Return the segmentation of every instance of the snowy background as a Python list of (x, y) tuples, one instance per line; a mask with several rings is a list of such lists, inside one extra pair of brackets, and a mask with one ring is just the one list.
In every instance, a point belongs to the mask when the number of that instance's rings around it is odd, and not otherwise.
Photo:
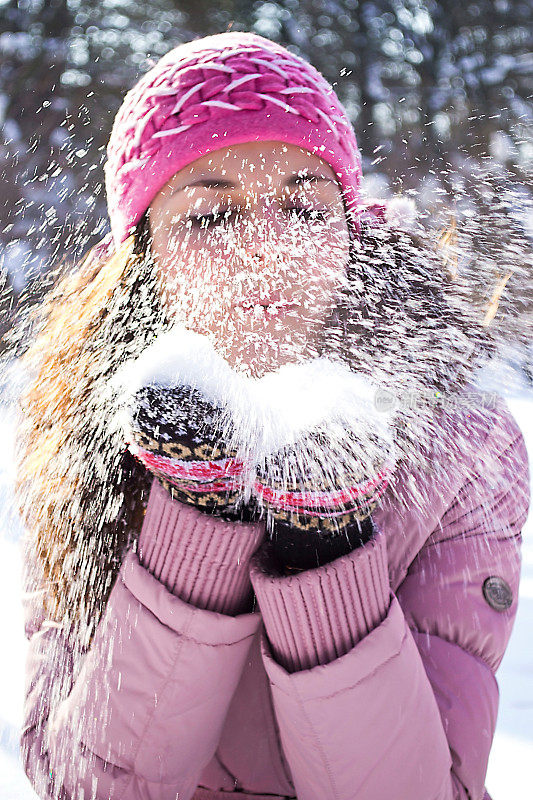
[[(36, 796), (20, 765), (19, 741), (24, 691), (24, 664), (27, 641), (24, 636), (20, 594), (21, 566), (19, 542), (21, 531), (17, 516), (11, 504), (13, 475), (13, 413), (5, 400), (0, 406), (0, 506), (2, 513), (2, 530), (0, 536), (0, 601), (4, 656), (2, 666), (3, 671), (0, 693), (0, 800), (35, 800)], [(511, 640), (497, 675), (500, 691), (500, 705), (496, 733), (490, 758), (486, 784), (493, 800), (531, 800), (533, 779), (533, 515), (531, 512), (524, 530), (523, 561), (518, 612)], [(530, 384), (508, 365), (496, 364), (478, 376), (478, 383), (489, 392), (503, 385), (508, 386), (507, 402), (526, 438), (532, 472), (533, 467), (533, 391)]]

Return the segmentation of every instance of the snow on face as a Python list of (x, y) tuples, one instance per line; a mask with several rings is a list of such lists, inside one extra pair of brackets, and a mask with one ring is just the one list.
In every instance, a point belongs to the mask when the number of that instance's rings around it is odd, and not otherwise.
[(150, 231), (153, 237), (151, 250), (161, 281), (161, 296), (172, 317), (198, 332), (208, 336), (231, 365), (250, 375), (258, 376), (300, 357), (313, 357), (324, 321), (333, 308), (335, 294), (343, 283), (349, 252), (349, 235), (340, 186), (330, 165), (302, 148), (278, 142), (250, 142), (222, 149), (198, 159), (175, 175), (154, 199), (149, 210)]

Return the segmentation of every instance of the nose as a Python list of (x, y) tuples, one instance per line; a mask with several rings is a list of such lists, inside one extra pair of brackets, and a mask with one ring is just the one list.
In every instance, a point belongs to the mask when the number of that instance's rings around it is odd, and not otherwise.
[(234, 290), (239, 294), (258, 296), (267, 296), (274, 301), (279, 301), (282, 297), (279, 288), (282, 282), (280, 264), (274, 256), (269, 256), (262, 252), (258, 252), (256, 248), (255, 252), (244, 251), (239, 264), (232, 277)]
[(287, 224), (282, 212), (281, 201), (264, 194), (254, 198), (254, 202), (250, 202), (240, 228), (238, 253), (233, 276), (234, 283), (245, 293), (259, 294), (266, 293), (274, 300), (281, 300), (281, 294), (278, 288), (284, 283), (282, 273), (283, 260), (281, 252), (283, 232)]
[(277, 261), (277, 257), (284, 232), (286, 232), (287, 220), (284, 219), (280, 201), (264, 196), (259, 198), (255, 204), (250, 207), (246, 215), (246, 223), (244, 227), (242, 242), (248, 252), (253, 255), (257, 267), (263, 267), (274, 266)]
[(278, 259), (274, 253), (263, 250), (255, 249), (257, 250), (251, 252), (251, 259), (254, 270), (261, 272), (270, 272), (279, 269), (279, 263)]
[(252, 252), (256, 249), (261, 252), (268, 246), (274, 250), (287, 225), (287, 221), (283, 214), (283, 198), (276, 198), (265, 192), (248, 203), (245, 216), (245, 223), (243, 233), (245, 242)]

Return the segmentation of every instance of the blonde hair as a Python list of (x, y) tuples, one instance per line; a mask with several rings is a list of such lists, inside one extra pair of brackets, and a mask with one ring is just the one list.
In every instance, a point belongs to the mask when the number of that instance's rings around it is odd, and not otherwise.
[(113, 426), (113, 395), (106, 390), (106, 380), (124, 359), (137, 356), (166, 323), (151, 262), (144, 257), (144, 245), (139, 236), (132, 235), (117, 252), (102, 260), (93, 247), (73, 274), (66, 275), (51, 289), (33, 316), (37, 334), (20, 361), (32, 378), (19, 397), (19, 419), (16, 435), (16, 465), (15, 498), (25, 531), (23, 543), (31, 555), (24, 564), (44, 586), (45, 613), (52, 619), (76, 627), (85, 644), (89, 644), (114, 582), (124, 553), (140, 530), (152, 477), (136, 462), (122, 442), (119, 429)]

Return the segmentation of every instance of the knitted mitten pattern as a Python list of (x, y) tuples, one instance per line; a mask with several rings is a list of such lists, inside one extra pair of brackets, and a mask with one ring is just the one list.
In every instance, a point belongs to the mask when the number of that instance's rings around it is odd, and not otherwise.
[(230, 442), (234, 430), (230, 402), (232, 394), (239, 395), (240, 382), (227, 363), (215, 350), (207, 338), (177, 325), (161, 334), (137, 357), (123, 364), (110, 383), (119, 390), (118, 412), (124, 441), (132, 453), (157, 479), (176, 500), (195, 506), (205, 513), (251, 522), (256, 516), (252, 504), (244, 504), (241, 491), (243, 466)]
[(239, 477), (242, 471), (242, 464), (237, 460), (235, 451), (229, 450), (223, 440), (222, 421), (222, 409), (209, 402), (198, 389), (188, 386), (169, 387), (153, 385), (144, 387), (135, 394), (131, 410), (131, 434), (129, 445), (131, 451), (155, 476), (169, 492), (173, 498), (196, 507), (206, 513), (231, 517), (236, 516), (239, 497)]
[(367, 375), (355, 373), (345, 364), (323, 356), (306, 363), (288, 365), (257, 382), (257, 392), (264, 407), (268, 406), (268, 413), (262, 412), (267, 423), (258, 426), (268, 431), (255, 447), (256, 463), (253, 490), (257, 503), (267, 515), (267, 528), (280, 569), (305, 569), (319, 566), (365, 543), (372, 537), (374, 530), (371, 516), (388, 486), (395, 466), (395, 445), (391, 414), (378, 410), (375, 401), (377, 386)]
[(367, 460), (358, 458), (358, 454), (363, 453), (363, 445), (353, 430), (347, 432), (336, 454), (332, 452), (331, 444), (324, 433), (311, 432), (293, 446), (287, 447), (275, 454), (269, 461), (268, 468), (259, 468), (255, 490), (262, 506), (267, 508), (273, 546), (272, 551), (281, 571), (296, 571), (320, 566), (368, 542), (375, 532), (371, 516), (388, 485), (393, 463), (387, 458), (387, 448), (383, 443), (382, 456)]

